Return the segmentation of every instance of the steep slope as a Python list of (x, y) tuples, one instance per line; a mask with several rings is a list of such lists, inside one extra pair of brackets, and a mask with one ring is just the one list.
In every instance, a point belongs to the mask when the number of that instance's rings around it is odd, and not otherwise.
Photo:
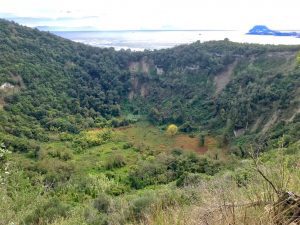
[[(299, 109), (299, 67), (296, 62), (296, 57), (299, 47), (295, 46), (264, 46), (232, 43), (227, 41), (220, 42), (196, 43), (191, 45), (178, 47), (171, 49), (146, 53), (148, 58), (141, 56), (141, 61), (148, 60), (149, 67), (151, 72), (131, 72), (135, 82), (140, 88), (137, 93), (142, 89), (148, 89), (146, 96), (135, 94), (139, 109), (144, 108), (146, 112), (150, 112), (148, 117), (154, 122), (163, 123), (175, 123), (180, 124), (183, 132), (188, 126), (190, 130), (210, 130), (230, 137), (234, 135), (239, 136), (244, 133), (253, 134), (261, 131), (263, 135), (281, 121), (287, 121)], [(164, 72), (158, 74), (157, 69)], [(274, 115), (273, 121), (268, 120)]]
[[(273, 224), (278, 217), (265, 212), (267, 206), (277, 205), (278, 196), (267, 181), (253, 171), (253, 163), (249, 158), (250, 144), (253, 148), (253, 155), (258, 155), (265, 150), (260, 159), (265, 165), (258, 165), (280, 191), (299, 193), (299, 141), (300, 133), (299, 96), (300, 91), (299, 46), (267, 46), (233, 43), (227, 40), (178, 46), (174, 48), (156, 51), (132, 52), (128, 50), (99, 49), (72, 42), (47, 33), (20, 26), (0, 19), (0, 224), (67, 225), (73, 224), (104, 225), (139, 224), (211, 224), (229, 223), (236, 224), (257, 224), (257, 217), (264, 224)], [(170, 135), (163, 129), (170, 123), (174, 123), (180, 127), (180, 134)], [(291, 217), (289, 211), (280, 216), (284, 219)], [(254, 166), (261, 162), (258, 158)]]
[[(16, 24), (1, 20), (0, 25), (1, 54), (0, 63), (0, 80), (1, 84), (15, 85), (19, 90), (12, 95), (2, 91), (1, 97), (7, 117), (1, 117), (2, 130), (15, 135), (39, 139), (38, 134), (29, 134), (25, 126), (34, 126), (54, 130), (77, 132), (80, 127), (94, 126), (96, 118), (117, 116), (121, 113), (119, 104), (123, 96), (127, 94), (130, 87), (128, 71), (121, 54), (117, 54), (113, 49), (98, 49), (71, 42), (47, 33), (20, 26)], [(8, 120), (15, 120), (14, 125), (10, 124)], [(19, 76), (19, 80), (14, 78)]]
[[(46, 131), (66, 131), (75, 133), (84, 128), (102, 126), (111, 118), (131, 113), (147, 115), (152, 122), (161, 124), (176, 123), (185, 131), (209, 130), (230, 137), (236, 134), (267, 131), (280, 121), (288, 121), (299, 109), (299, 71), (296, 64), (296, 55), (300, 47), (296, 46), (266, 46), (232, 43), (227, 40), (218, 42), (196, 43), (158, 51), (133, 52), (94, 48), (66, 40), (47, 33), (20, 26), (1, 19), (0, 24), (1, 52), (0, 85), (14, 85), (14, 91), (1, 90), (0, 102), (5, 111), (1, 119), (1, 131), (18, 136), (42, 140), (47, 138)], [(276, 119), (269, 121), (272, 115), (276, 115)], [(259, 119), (259, 126), (255, 125)], [(8, 121), (15, 121), (13, 125)]]

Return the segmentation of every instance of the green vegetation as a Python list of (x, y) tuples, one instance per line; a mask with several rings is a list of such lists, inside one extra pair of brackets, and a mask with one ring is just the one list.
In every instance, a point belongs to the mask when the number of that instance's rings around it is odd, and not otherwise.
[[(170, 49), (138, 52), (128, 50), (100, 49), (69, 41), (44, 32), (24, 27), (4, 20), (0, 20), (0, 195), (0, 224), (50, 224), (54, 225), (79, 224), (199, 224), (203, 223), (218, 224), (256, 224), (258, 217), (262, 224), (274, 224), (276, 219), (291, 218), (287, 213), (273, 215), (273, 204), (287, 191), (299, 192), (300, 116), (299, 112), (300, 90), (299, 46), (280, 46), (244, 44), (233, 43), (228, 40), (184, 45)], [(271, 209), (265, 213), (266, 204)]]
[(297, 57), (297, 64), (299, 67), (300, 63), (300, 52), (298, 52)]
[(174, 136), (178, 131), (178, 127), (176, 125), (172, 124), (167, 127), (167, 132), (166, 130), (167, 134), (168, 134), (172, 136)]

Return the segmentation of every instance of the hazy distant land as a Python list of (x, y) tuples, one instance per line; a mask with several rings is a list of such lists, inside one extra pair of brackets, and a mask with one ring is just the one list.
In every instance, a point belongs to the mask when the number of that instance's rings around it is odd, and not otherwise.
[(212, 40), (223, 40), (226, 38), (235, 42), (246, 43), (271, 44), (300, 45), (300, 38), (297, 38), (288, 36), (254, 35), (247, 35), (245, 31), (223, 30), (133, 30), (121, 31), (51, 31), (56, 35), (75, 41), (98, 47), (113, 47), (116, 49), (126, 49), (139, 50), (150, 49), (148, 50), (167, 48), (182, 44), (186, 44), (198, 41), (204, 42)]

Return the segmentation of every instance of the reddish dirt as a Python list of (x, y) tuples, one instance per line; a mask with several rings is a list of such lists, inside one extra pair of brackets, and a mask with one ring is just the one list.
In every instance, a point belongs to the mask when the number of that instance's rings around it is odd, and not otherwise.
[(132, 127), (129, 125), (127, 126), (125, 126), (114, 128), (114, 130), (123, 131), (128, 129)]
[(196, 138), (192, 138), (186, 135), (177, 135), (175, 139), (174, 147), (181, 148), (187, 150), (192, 150), (198, 153), (203, 154), (209, 149), (205, 146), (201, 147), (199, 145), (199, 139), (195, 137)]
[(210, 149), (216, 148), (217, 144), (216, 138), (215, 140), (214, 138), (210, 136), (206, 136), (205, 139), (205, 146), (206, 146)]

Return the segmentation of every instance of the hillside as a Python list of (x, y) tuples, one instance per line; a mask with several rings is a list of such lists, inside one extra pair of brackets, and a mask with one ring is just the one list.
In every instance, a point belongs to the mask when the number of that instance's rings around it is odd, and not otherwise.
[[(299, 80), (297, 75), (295, 58), (299, 47), (273, 46), (264, 46), (232, 43), (228, 41), (218, 42), (196, 43), (171, 49), (151, 52), (135, 53), (128, 51), (117, 52), (112, 49), (98, 49), (71, 42), (46, 33), (2, 21), (1, 26), (1, 53), (1, 84), (7, 83), (15, 86), (14, 91), (15, 95), (11, 96), (10, 87), (3, 91), (1, 99), (2, 106), (6, 105), (5, 110), (13, 112), (32, 121), (31, 126), (43, 127), (47, 130), (56, 129), (63, 131), (77, 132), (82, 128), (83, 124), (87, 127), (95, 126), (100, 116), (106, 119), (120, 115), (124, 107), (132, 113), (148, 114), (152, 121), (165, 124), (172, 122), (179, 125), (199, 127), (204, 126), (214, 131), (222, 127), (229, 126), (230, 131), (244, 129), (248, 131), (262, 130), (268, 123), (267, 119), (277, 112), (275, 121), (291, 119), (298, 109), (299, 102), (297, 98), (299, 84)], [(18, 124), (7, 132), (19, 136), (36, 137), (23, 130)], [(225, 79), (225, 83), (220, 86), (225, 73), (230, 67), (230, 72)], [(260, 121), (258, 130), (254, 125)]]
[[(276, 193), (256, 174), (250, 157), (250, 151), (261, 160), (264, 170), (280, 190), (299, 192), (297, 174), (299, 165), (300, 109), (300, 66), (299, 56), (300, 46), (276, 46), (232, 43), (228, 40), (182, 45), (169, 49), (139, 52), (127, 50), (102, 49), (75, 43), (48, 33), (25, 27), (0, 19), (0, 182), (0, 224), (175, 224), (204, 224), (207, 218), (212, 225), (217, 216), (206, 214), (204, 208), (208, 206), (213, 211), (221, 201), (232, 204), (241, 204), (259, 201), (270, 204), (277, 201)], [(262, 221), (270, 221), (270, 217), (263, 217), (265, 205), (261, 205), (243, 217), (243, 209), (232, 212), (224, 206), (221, 211), (229, 221), (238, 220), (237, 224), (254, 224), (253, 216), (262, 216)], [(166, 129), (169, 124), (175, 124), (179, 130), (178, 134), (168, 135)], [(276, 164), (282, 165), (283, 170), (277, 171)], [(293, 183), (286, 176), (293, 177)], [(175, 217), (180, 212), (181, 218)]]

